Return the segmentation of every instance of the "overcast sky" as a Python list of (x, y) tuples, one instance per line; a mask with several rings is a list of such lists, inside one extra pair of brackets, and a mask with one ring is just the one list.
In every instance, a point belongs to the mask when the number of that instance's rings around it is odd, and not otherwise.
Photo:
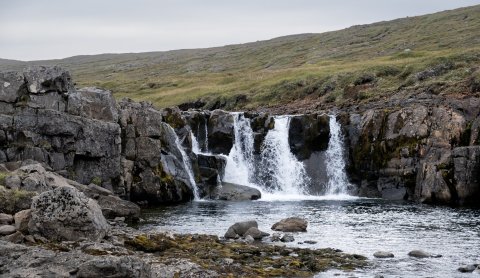
[(84, 54), (115, 53), (155, 51), (189, 48), (199, 48), (263, 40), (285, 35), (304, 33), (317, 33), (345, 28), (352, 25), (369, 23), (402, 17), (420, 15), (455, 8), (480, 4), (480, 0), (311, 0), (233, 0), (80, 0), (76, 1), (60, 0), (0, 0), (0, 58), (24, 60), (52, 59)]

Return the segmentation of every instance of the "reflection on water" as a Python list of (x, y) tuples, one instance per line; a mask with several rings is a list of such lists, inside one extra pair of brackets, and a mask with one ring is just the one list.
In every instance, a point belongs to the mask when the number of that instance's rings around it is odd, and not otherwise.
[[(346, 252), (361, 254), (370, 258), (373, 263), (373, 268), (352, 273), (344, 273), (335, 271), (319, 274), (318, 277), (344, 276), (371, 277), (379, 273), (387, 277), (468, 277), (473, 274), (461, 274), (456, 270), (460, 265), (480, 262), (480, 211), (473, 209), (460, 209), (445, 207), (437, 207), (407, 203), (368, 199), (344, 200), (263, 201), (243, 202), (203, 201), (145, 211), (144, 218), (148, 221), (140, 228), (172, 231), (180, 233), (202, 233), (222, 236), (230, 225), (238, 221), (254, 219), (258, 221), (260, 230), (269, 231), (272, 224), (281, 219), (292, 216), (301, 216), (309, 221), (308, 232), (295, 234), (296, 241), (290, 245), (299, 247), (320, 248), (330, 247), (341, 249)], [(408, 257), (407, 253), (414, 249), (420, 249), (437, 254), (442, 254), (443, 258), (417, 259)], [(374, 259), (372, 255), (377, 250), (392, 251), (396, 258), (385, 260)], [(297, 244), (306, 240), (314, 240), (319, 243), (313, 245)]]

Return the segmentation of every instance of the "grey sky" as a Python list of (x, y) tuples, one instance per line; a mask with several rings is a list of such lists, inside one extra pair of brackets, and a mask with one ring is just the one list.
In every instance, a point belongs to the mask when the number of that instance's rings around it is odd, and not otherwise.
[(88, 54), (156, 51), (186, 48), (199, 48), (269, 39), (284, 35), (303, 33), (317, 33), (345, 28), (352, 25), (369, 23), (408, 16), (412, 16), (479, 4), (480, 0), (326, 0), (237, 0), (233, 1), (209, 0), (80, 0), (76, 1), (60, 0), (0, 0), (0, 58), (27, 60), (62, 58), (75, 55)]

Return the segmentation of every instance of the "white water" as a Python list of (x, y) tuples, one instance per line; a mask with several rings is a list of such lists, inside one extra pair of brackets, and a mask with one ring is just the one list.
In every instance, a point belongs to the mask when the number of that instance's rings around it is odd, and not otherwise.
[(244, 117), (243, 113), (232, 113), (234, 118), (234, 132), (235, 140), (232, 148), (229, 154), (226, 158), (227, 162), (225, 170), (225, 174), (224, 181), (244, 185), (252, 186), (256, 187), (253, 181), (254, 177), (254, 157), (253, 153), (254, 149), (254, 140), (252, 128), (251, 128), (249, 119)]
[(186, 170), (188, 175), (189, 181), (191, 185), (194, 196), (194, 200), (200, 200), (200, 198), (197, 185), (195, 180), (191, 162), (181, 143), (179, 138), (172, 127), (168, 125), (175, 137), (175, 140), (176, 146), (181, 154), (182, 158), (182, 162)]
[(289, 141), (289, 131), (290, 117), (286, 116), (275, 117), (275, 125), (274, 129), (269, 131), (262, 146), (261, 161), (261, 175), (263, 188), (274, 194), (287, 195), (292, 197), (297, 196), (303, 196), (307, 195), (307, 190), (310, 180), (305, 170), (304, 164), (298, 160), (290, 150)]
[(335, 115), (330, 115), (329, 128), (330, 126), (330, 137), (328, 147), (326, 153), (326, 167), (328, 179), (326, 194), (329, 195), (348, 195), (347, 192), (349, 184), (347, 176), (346, 177), (345, 166), (344, 154), (343, 137), (341, 131), (341, 126), (337, 121)]
[(205, 121), (204, 130), (205, 128), (205, 137), (204, 152), (207, 153), (208, 153), (208, 121)]
[[(332, 134), (327, 152), (327, 171), (329, 178), (327, 196), (308, 195), (308, 188), (311, 182), (306, 172), (304, 164), (297, 159), (290, 149), (289, 142), (289, 133), (290, 116), (275, 116), (275, 127), (267, 133), (262, 148), (260, 159), (255, 160), (254, 153), (254, 136), (249, 119), (244, 117), (243, 113), (232, 113), (234, 117), (234, 128), (235, 140), (229, 155), (225, 157), (227, 162), (223, 181), (254, 187), (261, 191), (262, 195), (261, 201), (287, 201), (310, 200), (349, 200), (358, 198), (347, 194), (348, 181), (345, 172), (345, 163), (343, 159), (343, 147), (341, 138), (340, 127), (334, 116), (331, 116), (330, 126)], [(333, 165), (329, 162), (333, 158)]]
[(200, 154), (201, 152), (201, 151), (198, 140), (197, 139), (194, 135), (192, 131), (190, 131), (190, 135), (192, 143), (192, 152), (196, 154)]

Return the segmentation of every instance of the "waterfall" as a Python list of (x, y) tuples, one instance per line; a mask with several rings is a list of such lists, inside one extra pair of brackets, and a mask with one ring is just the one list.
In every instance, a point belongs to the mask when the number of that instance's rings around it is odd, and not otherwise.
[(204, 130), (205, 134), (204, 152), (208, 153), (208, 122), (209, 121), (205, 120)]
[(190, 131), (190, 135), (192, 143), (192, 152), (196, 154), (200, 154), (201, 153), (201, 149), (200, 148), (199, 143), (196, 137), (193, 133), (194, 132)]
[(330, 126), (330, 137), (328, 147), (326, 153), (326, 161), (327, 159), (326, 167), (328, 179), (328, 182), (326, 190), (326, 195), (338, 195), (347, 194), (349, 183), (346, 174), (345, 169), (344, 150), (343, 141), (343, 137), (341, 131), (341, 126), (337, 121), (335, 115), (330, 115), (329, 128)]
[(253, 153), (254, 147), (254, 138), (252, 128), (251, 128), (249, 119), (244, 117), (243, 113), (232, 113), (234, 118), (234, 144), (228, 156), (226, 157), (227, 161), (225, 172), (224, 181), (245, 185), (253, 185), (254, 176), (254, 157)]
[(182, 158), (182, 162), (186, 171), (187, 171), (189, 181), (191, 185), (194, 196), (194, 200), (200, 200), (200, 198), (197, 185), (195, 181), (192, 165), (191, 161), (184, 149), (178, 136), (174, 130), (170, 125), (166, 125), (171, 129), (172, 134), (174, 134), (175, 138), (175, 142), (176, 146), (181, 154)]
[(304, 164), (297, 159), (290, 150), (289, 139), (289, 131), (290, 117), (286, 116), (275, 117), (275, 125), (274, 129), (269, 131), (262, 146), (260, 175), (262, 182), (264, 188), (275, 193), (298, 195), (306, 195), (310, 180), (305, 171)]

